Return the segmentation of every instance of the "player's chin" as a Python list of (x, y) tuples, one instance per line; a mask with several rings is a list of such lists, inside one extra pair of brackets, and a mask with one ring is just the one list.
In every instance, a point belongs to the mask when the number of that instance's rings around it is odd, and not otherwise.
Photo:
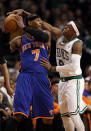
[(70, 36), (69, 35), (68, 31), (63, 31), (63, 35), (66, 37)]

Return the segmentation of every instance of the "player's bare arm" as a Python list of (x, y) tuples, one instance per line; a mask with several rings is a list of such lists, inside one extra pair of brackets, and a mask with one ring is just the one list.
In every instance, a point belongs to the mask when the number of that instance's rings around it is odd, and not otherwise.
[(56, 39), (61, 35), (62, 35), (62, 33), (61, 29), (58, 28), (53, 26), (50, 24), (44, 21), (42, 21), (42, 24), (43, 28), (47, 30), (55, 35)]
[(3, 64), (2, 65), (2, 69), (5, 80), (6, 86), (7, 91), (10, 96), (13, 96), (13, 92), (14, 93), (11, 87), (10, 86), (9, 71), (8, 73), (7, 64), (5, 63)]
[(19, 9), (15, 10), (11, 11), (13, 12), (8, 12), (7, 15), (14, 14), (20, 15), (20, 16), (24, 15), (27, 16), (31, 15), (31, 13), (23, 10), (24, 9)]
[(41, 59), (40, 60), (40, 65), (44, 66), (44, 67), (50, 71), (55, 72), (56, 72), (56, 66), (52, 66), (50, 62), (45, 58)]
[(48, 48), (51, 49), (51, 33), (48, 31), (44, 31), (48, 34), (49, 38), (47, 44)]
[(81, 41), (78, 41), (74, 43), (72, 50), (72, 54), (77, 54), (81, 56), (82, 52), (82, 45)]
[(11, 53), (15, 51), (20, 48), (21, 44), (22, 38), (21, 36), (18, 36), (16, 37), (10, 41), (10, 47)]

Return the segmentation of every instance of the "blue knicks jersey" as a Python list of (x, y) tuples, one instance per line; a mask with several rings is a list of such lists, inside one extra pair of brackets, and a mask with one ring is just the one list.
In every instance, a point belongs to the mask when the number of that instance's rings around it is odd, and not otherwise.
[(21, 68), (23, 72), (34, 72), (43, 73), (47, 73), (47, 69), (44, 67), (40, 65), (40, 59), (44, 57), (47, 59), (48, 59), (48, 53), (46, 44), (41, 42), (38, 42), (35, 38), (31, 40), (32, 39), (30, 39), (25, 35), (23, 35), (23, 38), (21, 48)]

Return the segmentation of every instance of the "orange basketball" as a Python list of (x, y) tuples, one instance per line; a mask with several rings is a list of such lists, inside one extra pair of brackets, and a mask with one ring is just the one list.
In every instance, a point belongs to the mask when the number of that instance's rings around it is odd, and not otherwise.
[(16, 17), (16, 15), (14, 14), (10, 14), (12, 15), (7, 16), (5, 20), (4, 21), (4, 26), (5, 32), (13, 32), (17, 30), (18, 26), (17, 27), (17, 22), (15, 21)]

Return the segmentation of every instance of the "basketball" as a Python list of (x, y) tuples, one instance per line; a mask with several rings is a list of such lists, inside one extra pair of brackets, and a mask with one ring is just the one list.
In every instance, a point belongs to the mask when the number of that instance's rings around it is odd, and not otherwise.
[(16, 31), (18, 27), (17, 24), (16, 20), (14, 19), (16, 19), (16, 15), (14, 14), (10, 14), (12, 15), (7, 16), (5, 20), (4, 21), (4, 26), (5, 32), (12, 32)]

